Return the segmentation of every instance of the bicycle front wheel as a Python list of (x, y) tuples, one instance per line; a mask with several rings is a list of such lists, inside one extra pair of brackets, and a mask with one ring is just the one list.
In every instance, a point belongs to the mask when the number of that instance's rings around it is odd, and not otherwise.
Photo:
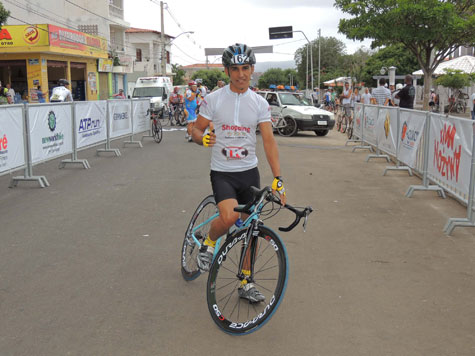
[(200, 275), (200, 271), (197, 265), (196, 258), (199, 251), (199, 246), (193, 238), (192, 233), (195, 228), (199, 227), (194, 233), (195, 237), (202, 243), (209, 233), (211, 222), (203, 224), (218, 212), (217, 206), (213, 194), (207, 197), (200, 203), (192, 217), (186, 231), (184, 241), (182, 246), (181, 261), (181, 270), (183, 278), (188, 281), (194, 280)]
[(277, 309), (284, 296), (288, 277), (288, 269), (286, 249), (278, 235), (270, 229), (264, 226), (259, 226), (258, 235), (251, 243), (251, 253), (253, 257), (253, 283), (260, 293), (265, 296), (265, 300), (258, 303), (251, 303), (240, 297), (238, 289), (242, 281), (236, 276), (241, 273), (238, 268), (247, 230), (239, 230), (226, 240), (218, 252), (209, 273), (207, 285), (207, 297), (208, 307), (213, 320), (219, 328), (228, 333), (236, 335), (240, 335), (252, 333), (268, 322)]
[(155, 142), (160, 143), (162, 139), (162, 126), (159, 120), (157, 119), (158, 120), (154, 120), (152, 126), (152, 134), (155, 141)]

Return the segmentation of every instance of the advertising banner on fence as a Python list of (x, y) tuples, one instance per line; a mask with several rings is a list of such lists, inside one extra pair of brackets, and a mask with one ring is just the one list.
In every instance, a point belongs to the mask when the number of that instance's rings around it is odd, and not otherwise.
[(357, 103), (356, 103), (355, 108), (355, 117), (353, 125), (354, 125), (354, 135), (359, 138), (362, 138), (362, 130), (363, 108), (363, 104)]
[(365, 141), (376, 146), (377, 142), (377, 138), (376, 125), (378, 117), (378, 106), (365, 106), (364, 119), (363, 123), (364, 127), (364, 137)]
[(135, 100), (132, 101), (133, 117), (133, 132), (136, 133), (143, 132), (149, 130), (150, 126), (150, 120), (148, 110), (150, 108), (150, 104), (149, 100)]
[(430, 119), (430, 136), (429, 147), (430, 147), (428, 172), (431, 177), (460, 191), (464, 194), (468, 194), (470, 179), (470, 172), (472, 152), (473, 137), (474, 131), (473, 126), (474, 122), (470, 120), (451, 117), (445, 117), (441, 115), (431, 114)]
[(132, 133), (131, 110), (131, 100), (112, 100), (108, 101), (109, 109), (109, 124), (110, 122), (109, 130), (110, 138), (118, 137)]
[(391, 108), (380, 108), (378, 116), (377, 127), (377, 134), (378, 148), (384, 152), (392, 155), (396, 155), (397, 135), (397, 108)]
[(32, 164), (67, 154), (72, 152), (72, 115), (70, 105), (44, 105), (40, 106), (28, 107), (29, 119), (29, 130), (31, 145)]
[(417, 155), (418, 150), (424, 130), (426, 119), (426, 113), (424, 112), (409, 111), (401, 110), (400, 113), (399, 144), (398, 151), (398, 156), (399, 160), (411, 168), (415, 168)]
[(103, 141), (107, 140), (107, 132), (106, 113), (107, 101), (89, 101), (87, 102), (81, 102), (75, 103), (76, 131), (76, 147), (81, 148)]
[(25, 165), (24, 149), (23, 120), (22, 107), (9, 107), (5, 105), (0, 107), (0, 173)]

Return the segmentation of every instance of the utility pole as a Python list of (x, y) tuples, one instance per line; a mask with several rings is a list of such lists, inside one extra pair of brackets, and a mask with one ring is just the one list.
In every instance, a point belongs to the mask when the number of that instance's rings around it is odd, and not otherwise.
[(164, 6), (163, 1), (160, 1), (161, 15), (161, 43), (162, 47), (161, 56), (161, 74), (162, 76), (166, 76), (166, 47), (164, 29)]
[(320, 96), (320, 62), (321, 44), (321, 29), (319, 29), (318, 32), (319, 43), (318, 52), (318, 84), (319, 92), (318, 90), (319, 95), (319, 99), (321, 99)]

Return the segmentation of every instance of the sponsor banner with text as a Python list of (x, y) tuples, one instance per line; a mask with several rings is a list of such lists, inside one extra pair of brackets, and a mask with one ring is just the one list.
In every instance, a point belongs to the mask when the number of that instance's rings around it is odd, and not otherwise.
[(109, 110), (109, 137), (112, 138), (118, 137), (132, 133), (131, 110), (131, 101), (127, 100), (108, 100)]
[(367, 142), (376, 146), (377, 142), (377, 136), (376, 125), (378, 117), (378, 106), (365, 106), (364, 118), (363, 122), (364, 128), (364, 137)]
[(384, 107), (379, 110), (377, 125), (378, 144), (378, 148), (384, 152), (396, 156), (397, 126), (397, 108)]
[(70, 105), (44, 105), (40, 106), (28, 107), (29, 119), (29, 131), (31, 147), (32, 164), (71, 153), (73, 149), (72, 140), (72, 115)]
[(363, 111), (363, 104), (357, 103), (356, 102), (355, 109), (355, 116), (353, 125), (354, 131), (354, 135), (360, 138), (362, 138), (362, 131)]
[(84, 147), (104, 141), (107, 139), (107, 130), (106, 115), (107, 101), (91, 101), (87, 102), (81, 102), (75, 103), (76, 131), (76, 146), (78, 149)]
[(16, 47), (28, 47), (49, 46), (49, 40), (48, 25), (41, 25), (6, 25), (1, 27), (0, 32), (0, 47), (1, 49)]
[(23, 120), (22, 107), (14, 107), (0, 106), (0, 173), (23, 166), (25, 163), (24, 149)]
[(148, 112), (149, 107), (150, 108), (150, 100), (142, 100), (138, 101), (133, 99), (132, 103), (134, 123), (133, 128), (133, 133), (137, 133), (146, 131), (150, 129), (150, 118)]
[(424, 130), (426, 119), (426, 113), (424, 112), (409, 111), (401, 110), (400, 113), (399, 143), (398, 152), (398, 156), (399, 160), (411, 168), (415, 168), (418, 150)]
[(430, 176), (435, 179), (444, 184), (450, 185), (465, 194), (467, 194), (469, 189), (474, 129), (474, 122), (470, 120), (451, 117), (435, 114), (431, 114), (429, 145), (430, 149), (429, 158), (429, 166), (428, 171)]

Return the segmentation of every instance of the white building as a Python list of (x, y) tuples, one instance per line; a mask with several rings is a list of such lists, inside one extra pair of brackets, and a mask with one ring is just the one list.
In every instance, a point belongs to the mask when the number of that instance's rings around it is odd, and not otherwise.
[[(131, 26), (124, 19), (124, 0), (74, 0), (70, 1), (62, 0), (29, 0), (27, 5), (23, 2), (3, 2), (4, 7), (9, 11), (11, 16), (7, 21), (7, 25), (42, 24), (50, 24), (102, 37), (107, 40), (110, 54), (117, 57), (121, 65), (112, 68), (113, 76), (113, 92), (126, 87), (126, 74), (132, 71), (133, 57), (127, 55), (127, 51), (125, 39), (125, 31)], [(108, 87), (107, 82), (99, 87)]]
[(162, 45), (161, 32), (147, 29), (130, 28), (125, 31), (126, 37), (126, 46), (128, 56), (135, 58), (133, 62), (133, 73), (128, 75), (129, 91), (133, 88), (137, 78), (148, 76), (161, 76), (163, 75), (172, 76), (172, 69), (170, 59), (170, 42), (174, 37), (164, 34), (165, 44), (166, 75), (161, 73)]

